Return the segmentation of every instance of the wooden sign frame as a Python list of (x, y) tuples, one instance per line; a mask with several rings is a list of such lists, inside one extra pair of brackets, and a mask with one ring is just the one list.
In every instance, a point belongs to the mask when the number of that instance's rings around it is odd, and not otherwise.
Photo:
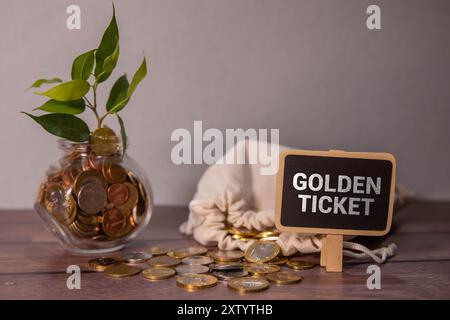
[[(277, 184), (276, 188), (275, 207), (275, 225), (278, 230), (290, 232), (316, 234), (325, 234), (322, 244), (321, 255), (321, 266), (325, 267), (328, 272), (342, 272), (342, 255), (343, 235), (383, 236), (389, 232), (391, 227), (394, 204), (396, 168), (396, 161), (394, 155), (387, 153), (365, 152), (348, 152), (339, 150), (321, 151), (299, 150), (288, 150), (280, 153), (279, 158), (279, 166), (276, 180)], [(386, 228), (383, 230), (366, 230), (344, 229), (321, 228), (307, 227), (300, 227), (282, 226), (281, 221), (283, 183), (285, 164), (285, 160), (288, 155), (314, 156), (319, 157), (350, 158), (376, 160), (386, 160), (391, 162), (392, 166), (388, 210)]]

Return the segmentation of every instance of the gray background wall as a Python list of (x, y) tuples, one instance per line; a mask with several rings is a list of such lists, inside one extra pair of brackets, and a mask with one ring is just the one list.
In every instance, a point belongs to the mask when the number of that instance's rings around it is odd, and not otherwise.
[[(450, 200), (450, 125), (450, 1), (382, 1), (216, 0), (195, 0), (121, 1), (115, 0), (121, 37), (121, 58), (112, 79), (124, 72), (133, 73), (140, 62), (144, 49), (150, 62), (150, 76), (143, 82), (123, 114), (131, 143), (130, 152), (149, 174), (157, 204), (186, 204), (194, 192), (196, 182), (205, 168), (199, 165), (175, 166), (170, 162), (170, 134), (176, 128), (192, 128), (194, 120), (203, 120), (205, 128), (279, 128), (281, 143), (300, 148), (391, 152), (397, 156), (399, 181), (416, 191), (422, 197)], [(24, 91), (36, 78), (54, 76), (69, 77), (71, 60), (81, 52), (96, 47), (111, 14), (111, 1), (53, 0), (29, 1), (1, 1), (0, 20), (1, 163), (0, 208), (31, 207), (37, 185), (49, 163), (57, 157), (56, 139), (18, 112), (39, 106), (44, 99)], [(369, 4), (379, 4), (382, 9), (382, 31), (370, 31), (365, 27), (366, 9)], [(66, 6), (77, 3), (82, 8), (82, 30), (70, 31), (65, 28)], [(100, 101), (105, 101), (112, 80), (103, 85)]]

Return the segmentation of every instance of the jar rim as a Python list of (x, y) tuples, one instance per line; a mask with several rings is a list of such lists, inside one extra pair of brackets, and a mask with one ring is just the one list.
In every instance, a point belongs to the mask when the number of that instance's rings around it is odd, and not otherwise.
[[(68, 139), (59, 138), (57, 141), (59, 148), (65, 152), (88, 152), (91, 148), (94, 145), (89, 141), (77, 142), (68, 140)], [(122, 149), (123, 150), (121, 141), (120, 140), (116, 143), (95, 144), (96, 148), (97, 147), (104, 145), (112, 146), (116, 147), (119, 151), (119, 153), (122, 153)]]

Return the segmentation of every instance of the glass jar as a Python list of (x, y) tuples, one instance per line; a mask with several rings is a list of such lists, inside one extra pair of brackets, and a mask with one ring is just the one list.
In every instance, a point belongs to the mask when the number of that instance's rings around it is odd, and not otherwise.
[(151, 187), (144, 173), (133, 159), (126, 155), (122, 156), (121, 145), (117, 143), (100, 144), (76, 143), (65, 140), (59, 140), (59, 146), (62, 152), (62, 156), (56, 165), (50, 166), (43, 181), (40, 185), (34, 207), (49, 229), (60, 241), (64, 247), (70, 251), (78, 253), (104, 253), (121, 249), (126, 243), (135, 238), (148, 224), (152, 213), (153, 203)]

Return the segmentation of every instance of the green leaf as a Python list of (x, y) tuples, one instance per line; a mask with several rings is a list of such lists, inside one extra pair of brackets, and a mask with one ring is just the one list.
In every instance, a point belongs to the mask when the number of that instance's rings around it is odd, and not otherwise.
[(46, 102), (40, 107), (33, 109), (36, 110), (40, 110), (52, 113), (73, 114), (73, 115), (82, 113), (85, 109), (85, 100), (81, 99), (70, 101), (58, 101), (53, 99)]
[(95, 55), (95, 49), (86, 52), (82, 54), (75, 58), (72, 65), (71, 76), (73, 80), (77, 79), (81, 79), (86, 80), (88, 79), (92, 71), (94, 65)]
[(109, 78), (109, 77), (117, 64), (120, 50), (119, 43), (117, 42), (115, 49), (111, 55), (107, 57), (104, 61), (103, 70), (101, 74), (97, 76), (97, 82), (100, 83), (104, 81)]
[(43, 84), (49, 84), (62, 82), (63, 81), (59, 78), (55, 77), (56, 78), (48, 79), (39, 79), (34, 82), (30, 87), (31, 88), (35, 87), (36, 88), (40, 87)]
[(90, 132), (88, 127), (86, 123), (82, 120), (74, 115), (54, 113), (40, 116), (35, 116), (25, 112), (22, 112), (27, 115), (33, 119), (39, 124), (47, 131), (53, 135), (67, 139), (71, 141), (80, 142), (87, 141), (90, 136)]
[(128, 97), (131, 97), (139, 83), (144, 79), (147, 73), (147, 68), (145, 56), (144, 55), (143, 61), (138, 69), (135, 73), (133, 77), (130, 85), (128, 89)]
[(126, 151), (127, 145), (127, 138), (124, 124), (122, 118), (117, 114), (116, 113), (118, 121), (119, 122), (121, 139), (122, 143), (122, 156), (124, 156)]
[(126, 74), (125, 74), (116, 81), (111, 89), (106, 105), (106, 108), (109, 113), (114, 113), (119, 111), (125, 106), (128, 101), (128, 93), (129, 85)]
[(66, 101), (77, 100), (83, 97), (89, 91), (90, 87), (89, 83), (85, 80), (73, 80), (61, 83), (62, 84), (57, 85), (50, 89), (45, 92), (34, 92), (39, 95), (43, 95), (55, 100), (62, 101)]
[(115, 9), (113, 3), (113, 15), (110, 23), (104, 33), (98, 48), (96, 51), (95, 56), (96, 64), (94, 73), (98, 83), (105, 81), (109, 76), (111, 72), (104, 72), (104, 64), (106, 59), (114, 54), (115, 51), (117, 51), (116, 63), (118, 58), (118, 48), (119, 34), (116, 20), (115, 15)]
[(144, 79), (147, 73), (147, 69), (146, 60), (144, 56), (143, 61), (138, 69), (135, 73), (131, 82), (128, 86), (128, 81), (126, 81), (126, 76), (123, 76), (117, 80), (112, 89), (111, 88), (110, 98), (108, 99), (107, 108), (108, 113), (112, 114), (120, 111), (126, 106), (139, 83)]

